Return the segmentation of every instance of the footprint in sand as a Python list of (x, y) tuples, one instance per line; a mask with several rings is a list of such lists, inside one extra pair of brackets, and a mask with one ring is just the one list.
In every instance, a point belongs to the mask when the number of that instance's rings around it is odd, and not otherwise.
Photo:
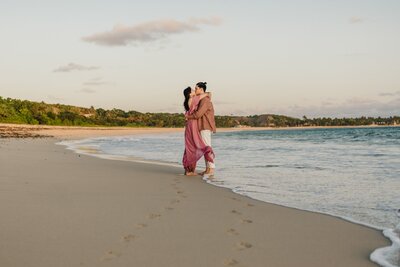
[(253, 221), (249, 219), (242, 219), (242, 223), (248, 224), (253, 223)]
[(239, 234), (235, 229), (231, 228), (226, 231), (226, 232), (231, 235), (239, 235)]
[(238, 264), (238, 263), (239, 262), (234, 259), (228, 259), (224, 261), (224, 265), (227, 266), (234, 266)]
[(241, 200), (235, 197), (233, 197), (230, 199), (240, 202)]
[(121, 253), (116, 251), (111, 250), (107, 252), (101, 259), (103, 261), (108, 261), (112, 260), (121, 256)]
[(239, 215), (241, 215), (241, 213), (239, 211), (235, 210), (231, 210), (231, 213)]
[(176, 204), (180, 202), (180, 200), (178, 199), (174, 199), (170, 201), (170, 204)]
[(134, 236), (136, 235), (130, 234), (127, 235), (122, 237), (122, 241), (127, 242), (133, 241), (136, 237)]
[(158, 214), (152, 213), (148, 215), (148, 218), (151, 219), (156, 219), (161, 217), (161, 214)]
[(138, 225), (137, 223), (137, 228), (143, 228), (147, 227), (147, 224), (143, 223), (139, 223)]
[(250, 207), (254, 207), (256, 205), (248, 203), (247, 206)]
[(252, 247), (252, 244), (251, 244), (247, 242), (242, 241), (238, 243), (237, 242), (236, 246), (238, 250), (243, 250), (248, 249)]
[(179, 190), (178, 189), (177, 194), (183, 194), (185, 192), (180, 190)]
[(175, 209), (172, 207), (165, 207), (166, 210), (170, 210), (170, 211)]

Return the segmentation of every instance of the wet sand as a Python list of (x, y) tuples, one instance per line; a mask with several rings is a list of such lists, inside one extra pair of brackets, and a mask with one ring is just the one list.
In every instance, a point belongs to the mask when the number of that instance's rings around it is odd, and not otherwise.
[[(180, 168), (123, 161), (101, 159), (74, 153), (55, 143), (65, 138), (67, 134), (54, 138), (0, 139), (0, 266), (11, 267), (100, 266), (264, 266), (282, 267), (287, 266), (321, 267), (338, 266), (365, 267), (377, 265), (369, 261), (369, 255), (376, 248), (391, 244), (379, 231), (330, 216), (269, 204), (232, 193), (230, 190), (209, 185), (198, 177), (184, 177)], [(69, 138), (96, 136), (98, 132), (86, 133)]]

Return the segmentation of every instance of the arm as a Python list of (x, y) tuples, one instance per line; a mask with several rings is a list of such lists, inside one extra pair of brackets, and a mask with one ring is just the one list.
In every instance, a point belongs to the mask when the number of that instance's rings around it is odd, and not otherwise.
[(209, 98), (205, 98), (200, 104), (196, 112), (195, 112), (191, 115), (187, 115), (186, 118), (189, 119), (197, 119), (202, 117), (210, 107), (211, 103), (210, 99)]
[(201, 95), (200, 96), (200, 100), (206, 97), (209, 97), (211, 100), (212, 93), (211, 92), (207, 92)]

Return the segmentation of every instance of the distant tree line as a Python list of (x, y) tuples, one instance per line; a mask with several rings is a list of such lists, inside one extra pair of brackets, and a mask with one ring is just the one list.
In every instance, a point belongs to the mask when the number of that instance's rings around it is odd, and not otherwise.
[(379, 117), (366, 117), (364, 116), (356, 118), (330, 118), (326, 117), (320, 118), (314, 118), (310, 119), (305, 116), (304, 115), (302, 119), (279, 115), (271, 115), (266, 114), (262, 115), (256, 115), (244, 117), (234, 117), (237, 124), (254, 127), (284, 127), (317, 126), (357, 126), (380, 125), (400, 125), (400, 116), (393, 116), (385, 118)]
[[(49, 104), (42, 102), (37, 102), (0, 97), (0, 122), (7, 123), (76, 126), (116, 126), (139, 127), (183, 127), (185, 124), (185, 119), (183, 113), (143, 113), (136, 111), (124, 111), (120, 109), (115, 109), (107, 110), (100, 108), (95, 109), (94, 107), (87, 108), (58, 104)], [(264, 115), (244, 116), (216, 116), (216, 121), (217, 127), (232, 127), (239, 126), (262, 127), (285, 127), (308, 126), (351, 126), (370, 125), (374, 124), (381, 125), (387, 125), (400, 124), (400, 116), (384, 118), (363, 117), (357, 118), (316, 118), (310, 119), (305, 116), (302, 119), (279, 115), (265, 114)]]

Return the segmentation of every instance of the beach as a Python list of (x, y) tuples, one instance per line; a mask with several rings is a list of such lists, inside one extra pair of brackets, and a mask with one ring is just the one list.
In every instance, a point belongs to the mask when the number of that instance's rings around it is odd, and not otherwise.
[(56, 143), (64, 140), (90, 137), (182, 131), (182, 129), (98, 129), (60, 127), (36, 130), (44, 138), (0, 138), (0, 178), (1, 198), (0, 211), (2, 215), (0, 222), (0, 266), (14, 267), (25, 266), (242, 266), (347, 266), (378, 266), (369, 260), (370, 253), (379, 247), (389, 246), (390, 242), (383, 236), (381, 231), (346, 221), (332, 216), (285, 207), (256, 200), (236, 194), (229, 190), (208, 184), (199, 177), (184, 177), (180, 168), (151, 164), (97, 158), (75, 153)]
[[(94, 126), (90, 127), (78, 126), (63, 126), (41, 125), (18, 124), (8, 123), (0, 123), (0, 137), (11, 138), (24, 138), (31, 137), (35, 138), (46, 137), (52, 137), (68, 139), (68, 140), (75, 139), (110, 136), (117, 136), (137, 134), (149, 134), (183, 132), (183, 128), (168, 128), (146, 127), (108, 127)], [(311, 129), (359, 128), (371, 128), (394, 127), (400, 127), (399, 125), (394, 125), (390, 126), (384, 125), (366, 125), (364, 126), (317, 126), (281, 127), (245, 127), (223, 128), (218, 128), (218, 132), (245, 131), (276, 130), (288, 130)]]

